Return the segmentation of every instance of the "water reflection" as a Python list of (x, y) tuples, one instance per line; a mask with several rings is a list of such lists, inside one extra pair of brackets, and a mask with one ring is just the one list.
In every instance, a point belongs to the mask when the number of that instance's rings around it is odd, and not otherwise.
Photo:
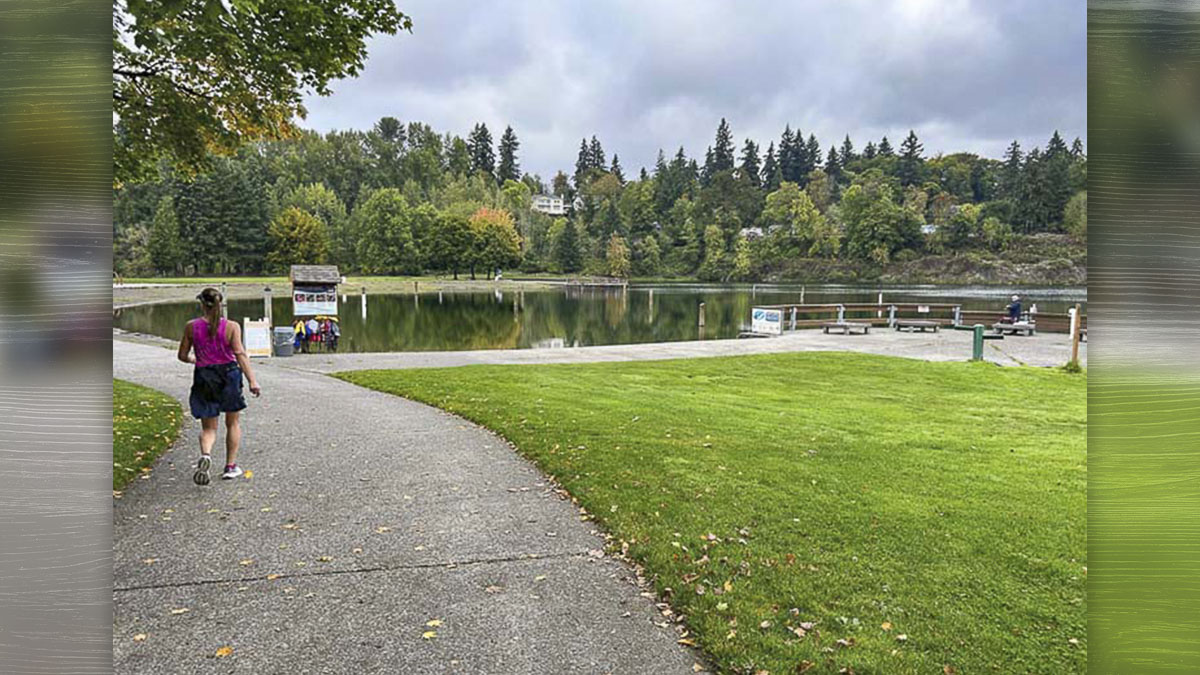
[[(341, 303), (341, 350), (354, 352), (542, 348), (733, 338), (747, 325), (753, 305), (799, 302), (801, 288), (759, 285), (755, 288), (702, 285), (660, 285), (624, 289), (580, 288), (520, 291), (462, 292), (439, 291), (415, 295), (371, 295), (369, 321), (366, 297), (359, 298), (360, 312), (354, 312), (355, 296)], [(886, 302), (962, 303), (964, 309), (1001, 310), (1013, 289), (912, 287), (882, 291)], [(195, 316), (195, 302), (139, 306), (113, 313), (116, 327), (177, 339), (185, 322)], [(1086, 300), (1086, 289), (1027, 289), (1019, 292), (1045, 313), (1065, 313), (1069, 305)], [(827, 286), (802, 289), (808, 303), (868, 303), (877, 301), (879, 289)], [(257, 318), (263, 311), (262, 299), (230, 300), (230, 319)], [(292, 320), (290, 297), (274, 297), (272, 309), (276, 325), (289, 325)], [(704, 303), (705, 326), (699, 327), (699, 303)]]

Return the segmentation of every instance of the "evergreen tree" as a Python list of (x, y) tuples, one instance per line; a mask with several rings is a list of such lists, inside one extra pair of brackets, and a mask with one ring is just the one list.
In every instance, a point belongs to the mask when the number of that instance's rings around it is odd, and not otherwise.
[(599, 170), (603, 170), (607, 164), (606, 157), (601, 145), (596, 136), (592, 136), (589, 148), (589, 168)]
[(778, 189), (782, 179), (778, 162), (776, 158), (774, 142), (770, 142), (763, 164), (760, 184), (766, 188), (768, 192), (773, 191)]
[(644, 166), (640, 168), (639, 177), (639, 181), (644, 183), (649, 180), (649, 176), (647, 171)]
[(471, 156), (468, 144), (460, 137), (454, 136), (448, 145), (449, 149), (447, 157), (447, 168), (450, 174), (457, 176), (465, 176), (470, 172), (471, 166)]
[(625, 185), (625, 178), (623, 174), (623, 170), (620, 164), (618, 155), (614, 153), (609, 171), (618, 181), (621, 185)]
[(663, 150), (660, 148), (658, 152), (655, 165), (654, 176), (656, 180), (663, 180), (667, 170), (667, 164), (665, 160), (665, 156)]
[(835, 146), (831, 146), (827, 155), (824, 168), (825, 173), (835, 182), (840, 178), (842, 170), (842, 161), (838, 154)]
[(726, 119), (722, 118), (717, 129), (715, 141), (712, 151), (712, 170), (710, 174), (719, 171), (730, 170), (734, 168), (734, 154), (735, 150), (730, 129)]
[(1036, 147), (1027, 154), (1020, 176), (1020, 190), (1016, 208), (1015, 220), (1020, 229), (1027, 233), (1044, 231), (1051, 220), (1050, 208), (1051, 198), (1046, 178), (1045, 163), (1040, 150)]
[(752, 139), (746, 139), (743, 149), (740, 168), (741, 172), (751, 183), (757, 187), (761, 185), (760, 164), (757, 144)]
[(1067, 156), (1069, 151), (1065, 142), (1056, 129), (1047, 145), (1044, 157), (1048, 159), (1061, 156)]
[(1069, 148), (1056, 130), (1048, 143), (1042, 162), (1045, 164), (1043, 175), (1046, 185), (1046, 211), (1047, 223), (1061, 223), (1064, 218), (1064, 210), (1072, 195), (1071, 178), (1071, 160)]
[(555, 244), (554, 254), (556, 262), (562, 271), (566, 273), (576, 272), (581, 269), (583, 257), (576, 224), (570, 221), (565, 221), (562, 230)]
[(502, 185), (509, 180), (519, 180), (520, 174), (517, 153), (519, 146), (519, 142), (511, 126), (507, 126), (500, 140), (500, 159), (497, 171), (497, 182)]
[(873, 142), (869, 141), (864, 148), (862, 157), (867, 160), (873, 160), (877, 155), (877, 150), (875, 145)]
[(1070, 153), (1073, 160), (1079, 160), (1085, 156), (1084, 147), (1080, 138), (1076, 137), (1073, 142), (1071, 148)]
[(574, 180), (575, 186), (577, 190), (581, 189), (587, 180), (589, 170), (591, 167), (591, 153), (586, 138), (582, 138), (575, 167)]
[(879, 144), (877, 150), (877, 154), (882, 157), (886, 157), (893, 156), (894, 153), (886, 134)]
[(788, 124), (781, 136), (777, 159), (781, 175), (781, 181), (797, 182), (799, 169), (794, 135)]
[(803, 162), (801, 168), (801, 178), (800, 183), (802, 187), (807, 183), (809, 173), (814, 170), (820, 167), (822, 160), (822, 156), (820, 144), (814, 134), (810, 134), (809, 138), (803, 149)]
[(1012, 200), (1019, 198), (1022, 191), (1021, 185), (1024, 163), (1024, 157), (1018, 141), (1014, 140), (1008, 147), (1005, 153), (1003, 166), (1000, 176), (999, 186), (1001, 198)]
[(170, 274), (177, 271), (185, 261), (185, 247), (180, 235), (179, 221), (176, 214), (172, 197), (168, 195), (162, 197), (155, 212), (149, 234), (149, 240), (147, 246), (150, 262), (156, 270)]
[(716, 172), (713, 148), (708, 145), (705, 155), (705, 162), (700, 177), (701, 185), (708, 185)]
[(471, 158), (471, 170), (475, 173), (482, 173), (494, 178), (495, 166), (495, 157), (492, 145), (492, 137), (485, 124), (479, 123), (474, 128), (468, 140), (468, 145)]
[(923, 158), (922, 159), (923, 146), (919, 141), (914, 131), (910, 130), (909, 134), (902, 143), (897, 175), (903, 188), (912, 185), (919, 185), (922, 180)]
[(840, 157), (842, 166), (845, 167), (858, 158), (854, 151), (854, 146), (848, 134), (845, 137), (841, 147)]

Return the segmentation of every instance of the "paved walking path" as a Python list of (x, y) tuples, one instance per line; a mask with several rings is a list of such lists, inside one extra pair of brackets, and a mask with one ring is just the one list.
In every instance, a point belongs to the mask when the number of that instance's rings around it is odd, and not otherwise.
[[(114, 504), (114, 670), (121, 673), (691, 673), (695, 655), (677, 644), (674, 632), (656, 625), (662, 616), (632, 582), (632, 570), (614, 560), (594, 557), (603, 542), (570, 503), (553, 492), (540, 473), (489, 432), (430, 407), (282, 365), (283, 359), (257, 365), (265, 396), (251, 402), (244, 421), (243, 464), (254, 476), (201, 488), (191, 482), (197, 427), (188, 422), (177, 445), (163, 456), (146, 479), (136, 480)], [(113, 375), (185, 398), (191, 371), (160, 346), (113, 340)]]
[[(311, 354), (277, 360), (281, 366), (315, 372), (333, 372), (349, 370), (442, 367), (482, 364), (568, 363), (667, 359), (808, 351), (849, 351), (937, 361), (965, 361), (971, 357), (973, 335), (970, 331), (942, 330), (937, 333), (907, 333), (877, 327), (866, 335), (825, 334), (818, 330), (805, 330), (772, 338), (736, 339), (600, 346), (563, 349), (529, 349), (465, 351)], [(1007, 337), (1003, 340), (985, 340), (985, 360), (1002, 365), (1061, 366), (1070, 359), (1069, 335), (1055, 333), (1042, 333), (1032, 337)], [(1080, 345), (1080, 362), (1087, 366), (1087, 344)]]

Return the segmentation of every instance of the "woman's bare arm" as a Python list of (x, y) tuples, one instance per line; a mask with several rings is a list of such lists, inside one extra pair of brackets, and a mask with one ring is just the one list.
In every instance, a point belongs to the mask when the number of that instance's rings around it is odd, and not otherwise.
[(190, 364), (195, 363), (195, 359), (190, 353), (192, 346), (192, 337), (191, 339), (192, 325), (190, 321), (185, 325), (185, 329), (178, 351), (178, 357), (179, 361)]
[(231, 321), (227, 324), (231, 329), (229, 333), (230, 346), (240, 367), (247, 378), (249, 384), (249, 388), (252, 394), (257, 397), (261, 394), (261, 389), (257, 381), (241, 339), (241, 328), (238, 323)]

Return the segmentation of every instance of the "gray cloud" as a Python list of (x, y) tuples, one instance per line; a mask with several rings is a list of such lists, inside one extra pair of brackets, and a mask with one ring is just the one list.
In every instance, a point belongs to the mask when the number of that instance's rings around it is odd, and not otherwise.
[(495, 137), (510, 123), (521, 139), (521, 168), (549, 178), (558, 168), (571, 173), (580, 137), (599, 136), (609, 156), (618, 152), (628, 175), (652, 166), (659, 147), (670, 155), (679, 145), (701, 159), (721, 116), (728, 118), (739, 146), (749, 136), (764, 146), (778, 137), (785, 124), (816, 135), (826, 147), (849, 134), (858, 147), (887, 133), (895, 145), (912, 127), (922, 139), (927, 155), (964, 150), (997, 157), (1014, 137), (1027, 148), (1043, 144), (1055, 128), (1069, 139), (1086, 136), (1086, 28), (1083, 2), (935, 0), (856, 0), (796, 2), (693, 0), (611, 0), (582, 3), (539, 1), (477, 3), (466, 0), (399, 0), (401, 9), (413, 17), (413, 33), (374, 38), (365, 70), (359, 78), (336, 83), (332, 97), (309, 97), (307, 125), (319, 130), (367, 128), (385, 114), (463, 135), (477, 122), (486, 122)]

